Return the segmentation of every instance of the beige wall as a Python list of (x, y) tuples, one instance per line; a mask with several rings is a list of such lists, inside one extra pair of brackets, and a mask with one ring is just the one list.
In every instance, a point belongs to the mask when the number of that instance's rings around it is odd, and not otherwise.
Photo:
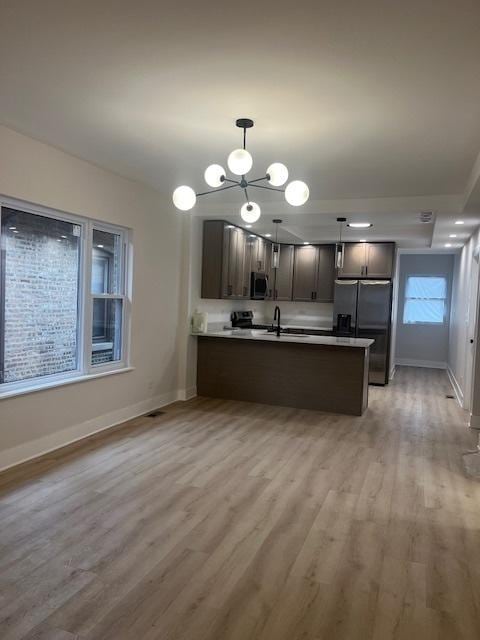
[(0, 468), (127, 418), (178, 397), (178, 359), (179, 329), (186, 323), (179, 321), (183, 302), (180, 295), (182, 219), (156, 191), (132, 181), (120, 177), (4, 127), (0, 127), (0, 194), (65, 211), (133, 228), (134, 266), (131, 355), (134, 371), (6, 399), (0, 400)]

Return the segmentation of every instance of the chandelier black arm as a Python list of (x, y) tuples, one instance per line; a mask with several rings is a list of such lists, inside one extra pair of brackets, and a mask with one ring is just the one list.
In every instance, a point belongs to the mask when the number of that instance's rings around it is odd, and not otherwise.
[(269, 179), (269, 177), (268, 175), (266, 176), (249, 181), (248, 183), (250, 186), (250, 184)]
[(276, 188), (272, 187), (268, 187), (264, 185), (261, 185), (248, 183), (248, 186), (250, 186), (253, 188), (258, 188), (275, 191), (284, 193), (285, 191), (285, 189)]
[(237, 185), (239, 185), (241, 184), (240, 181), (230, 179), (226, 177), (224, 177), (223, 180), (224, 182), (228, 182), (233, 183)]
[(210, 194), (212, 193), (216, 193), (225, 190), (230, 189), (235, 187), (239, 187), (240, 186), (239, 182), (231, 185), (211, 190), (205, 192), (197, 193), (196, 194), (197, 197)]

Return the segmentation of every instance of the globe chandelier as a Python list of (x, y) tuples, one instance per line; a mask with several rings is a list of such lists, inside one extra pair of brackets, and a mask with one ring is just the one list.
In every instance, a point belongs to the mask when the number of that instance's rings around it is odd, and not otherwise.
[[(285, 188), (281, 188), (288, 180), (289, 173), (287, 168), (284, 164), (277, 162), (270, 164), (264, 176), (250, 180), (246, 177), (253, 165), (253, 158), (246, 148), (246, 134), (248, 129), (254, 126), (253, 120), (246, 118), (236, 119), (236, 126), (243, 130), (243, 148), (237, 148), (230, 153), (227, 160), (227, 165), (232, 174), (240, 177), (236, 179), (229, 178), (221, 165), (213, 164), (206, 168), (204, 175), (206, 183), (213, 189), (197, 194), (191, 187), (184, 185), (177, 187), (173, 193), (173, 203), (179, 210), (188, 211), (195, 206), (197, 198), (203, 196), (235, 188), (243, 189), (246, 200), (239, 211), (243, 221), (250, 224), (255, 222), (260, 218), (261, 210), (259, 204), (250, 199), (249, 189), (261, 189), (285, 193), (285, 200), (292, 206), (301, 206), (309, 199), (309, 190), (307, 184), (300, 180), (294, 180), (288, 183)], [(258, 183), (268, 181), (270, 186)]]

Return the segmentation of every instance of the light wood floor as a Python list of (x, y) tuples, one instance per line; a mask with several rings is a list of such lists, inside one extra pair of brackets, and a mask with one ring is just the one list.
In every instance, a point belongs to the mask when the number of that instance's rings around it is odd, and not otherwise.
[(475, 437), (465, 426), (465, 414), (445, 394), (451, 392), (444, 371), (401, 368), (389, 388), (371, 388), (369, 410), (361, 419), (252, 404), (203, 399), (172, 405), (159, 419), (139, 418), (128, 425), (0, 475), (0, 639), (5, 640), (324, 640), (448, 640), (480, 638), (480, 483), (464, 476), (461, 454), (474, 445)]

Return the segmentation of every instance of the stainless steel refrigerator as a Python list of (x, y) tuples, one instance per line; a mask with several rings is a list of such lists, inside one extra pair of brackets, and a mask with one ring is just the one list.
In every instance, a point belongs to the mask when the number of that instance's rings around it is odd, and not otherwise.
[(355, 337), (369, 338), (375, 340), (370, 349), (369, 383), (387, 385), (389, 374), (389, 356), (391, 321), (392, 285), (390, 280), (336, 280), (334, 295), (334, 330), (336, 329), (338, 314), (351, 315), (351, 326), (349, 334)]

